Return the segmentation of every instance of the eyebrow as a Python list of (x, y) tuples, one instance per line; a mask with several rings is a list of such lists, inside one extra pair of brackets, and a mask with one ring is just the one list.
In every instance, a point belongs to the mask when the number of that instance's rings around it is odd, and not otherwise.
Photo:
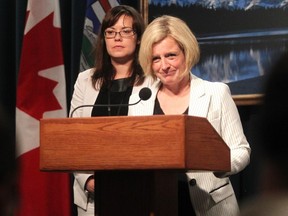
[[(174, 50), (176, 51), (170, 51), (164, 54), (164, 58), (165, 57), (172, 55), (178, 55), (183, 51), (181, 50), (176, 50), (178, 51)], [(160, 57), (160, 55), (156, 54), (158, 55), (152, 55), (152, 58)]]
[[(125, 29), (128, 28), (133, 30), (133, 27), (126, 26), (122, 26), (124, 27), (121, 27), (121, 29)], [(111, 29), (115, 29), (115, 27), (110, 26), (112, 27), (108, 27), (104, 30)]]

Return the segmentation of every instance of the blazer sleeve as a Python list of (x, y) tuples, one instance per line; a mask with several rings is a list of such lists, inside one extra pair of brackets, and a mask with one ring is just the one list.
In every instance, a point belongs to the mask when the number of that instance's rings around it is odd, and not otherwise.
[[(85, 85), (87, 85), (88, 84), (86, 80), (87, 80), (87, 73), (89, 73), (89, 70), (88, 70), (78, 74), (78, 76), (74, 85), (74, 91), (72, 96), (72, 100), (71, 100), (69, 116), (70, 116), (74, 109), (84, 104), (84, 100), (85, 94), (84, 95), (85, 89)], [(78, 109), (73, 113), (73, 117), (79, 117), (83, 116), (82, 113), (82, 109)]]
[(218, 131), (223, 139), (230, 148), (231, 166), (231, 172), (225, 174), (228, 175), (235, 174), (239, 172), (245, 168), (249, 164), (250, 160), (250, 155), (251, 151), (250, 146), (248, 142), (244, 133), (240, 117), (235, 103), (231, 95), (229, 87), (226, 84), (220, 83), (220, 87), (218, 93), (219, 99), (221, 103), (220, 105), (221, 107), (219, 131)]

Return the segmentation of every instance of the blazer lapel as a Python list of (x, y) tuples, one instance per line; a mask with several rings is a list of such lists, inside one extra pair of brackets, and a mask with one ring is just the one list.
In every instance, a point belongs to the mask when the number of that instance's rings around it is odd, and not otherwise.
[[(84, 95), (85, 94), (83, 103), (84, 105), (87, 104), (92, 105), (94, 104), (99, 93), (99, 91), (94, 89), (92, 85), (91, 84), (91, 79), (92, 71), (86, 79), (87, 79), (86, 85), (87, 84)], [(91, 116), (91, 114), (93, 107), (88, 107), (83, 110), (83, 116)]]
[(192, 77), (191, 84), (190, 93), (189, 114), (190, 115), (202, 117), (207, 117), (210, 100), (210, 96), (206, 94), (205, 89), (205, 82), (201, 79), (193, 75)]

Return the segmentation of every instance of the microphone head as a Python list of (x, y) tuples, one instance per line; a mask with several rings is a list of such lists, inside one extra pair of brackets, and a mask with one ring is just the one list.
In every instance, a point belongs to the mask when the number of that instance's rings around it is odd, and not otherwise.
[(152, 93), (153, 92), (149, 89), (151, 88), (145, 87), (143, 88), (139, 91), (139, 95), (140, 99), (145, 101), (149, 99), (151, 97)]

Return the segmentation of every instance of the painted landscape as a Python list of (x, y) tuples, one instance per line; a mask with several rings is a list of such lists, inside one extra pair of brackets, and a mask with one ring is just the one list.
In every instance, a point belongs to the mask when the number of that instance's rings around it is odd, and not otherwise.
[[(164, 1), (158, 0), (150, 0), (148, 11), (149, 22), (156, 17), (165, 14), (173, 15), (182, 18), (189, 26), (196, 36), (199, 42), (201, 50), (201, 60), (192, 71), (194, 74), (211, 81), (221, 81), (233, 86), (234, 83), (252, 83), (248, 80), (256, 80), (267, 73), (277, 58), (284, 52), (288, 50), (288, 1), (266, 0), (185, 0)], [(249, 91), (249, 87), (240, 89), (248, 89), (247, 93), (259, 93), (261, 86), (255, 86), (258, 82), (254, 82), (254, 86)]]

